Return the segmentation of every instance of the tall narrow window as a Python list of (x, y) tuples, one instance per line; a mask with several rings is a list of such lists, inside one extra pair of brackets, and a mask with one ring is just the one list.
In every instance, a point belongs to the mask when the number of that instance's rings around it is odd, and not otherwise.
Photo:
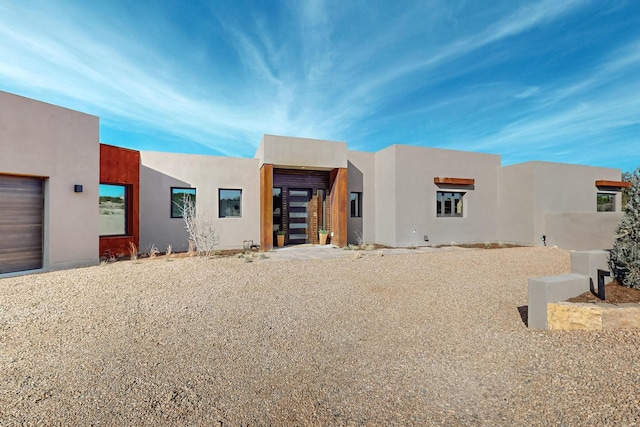
[(272, 192), (273, 196), (273, 222), (274, 232), (283, 230), (283, 214), (282, 210), (283, 206), (282, 199), (282, 188), (274, 187)]
[(195, 209), (196, 197), (196, 188), (187, 188), (171, 187), (171, 218), (182, 218), (184, 210), (185, 202), (192, 203)]
[(230, 217), (242, 217), (242, 190), (238, 189), (219, 189), (219, 218)]
[(437, 217), (463, 217), (463, 200), (464, 192), (439, 192), (437, 194), (437, 200), (436, 211)]
[(351, 217), (360, 217), (362, 216), (361, 209), (361, 205), (362, 193), (360, 192), (351, 192), (350, 195), (350, 207)]
[(615, 212), (615, 194), (609, 193), (597, 193), (597, 212)]
[(119, 236), (128, 234), (127, 219), (128, 205), (127, 201), (128, 191), (127, 186), (123, 185), (99, 184), (99, 230), (100, 236)]

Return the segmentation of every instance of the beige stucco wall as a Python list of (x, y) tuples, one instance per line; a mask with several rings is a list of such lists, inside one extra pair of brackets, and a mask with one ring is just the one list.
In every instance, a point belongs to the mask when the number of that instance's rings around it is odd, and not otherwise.
[[(29, 175), (45, 178), (44, 269), (57, 269), (94, 264), (98, 263), (98, 195), (99, 173), (99, 121), (97, 117), (0, 91), (0, 174)], [(74, 184), (83, 184), (83, 193), (74, 193)]]
[(534, 198), (533, 163), (524, 163), (510, 166), (501, 167), (499, 171), (498, 200), (499, 205), (498, 214), (499, 221), (498, 228), (498, 241), (523, 245), (535, 245), (540, 236), (534, 236)]
[(548, 246), (556, 246), (566, 249), (579, 250), (610, 249), (613, 244), (616, 229), (623, 215), (623, 212), (571, 212), (561, 213), (551, 212), (544, 214), (546, 241)]
[[(610, 226), (604, 226), (607, 221), (612, 216), (602, 213), (603, 223), (593, 218), (589, 220), (586, 214), (583, 220), (578, 220), (578, 213), (596, 213), (597, 208), (596, 203), (597, 193), (601, 191), (595, 185), (595, 180), (606, 180), (621, 181), (621, 171), (617, 169), (544, 162), (532, 162), (534, 167), (534, 207), (535, 213), (534, 234), (546, 236), (547, 244), (556, 245), (565, 249), (603, 249), (612, 247), (613, 237)], [(573, 216), (564, 218), (574, 222), (571, 224), (565, 220), (567, 228), (563, 232), (557, 233), (563, 227), (547, 228), (545, 214), (552, 212), (572, 212)], [(616, 191), (616, 209), (620, 212), (621, 198), (621, 192)], [(587, 239), (592, 240), (592, 245), (583, 241)], [(610, 242), (602, 247), (603, 242)], [(573, 231), (570, 235), (568, 229)], [(556, 222), (560, 219), (555, 217)]]
[[(534, 245), (540, 245), (542, 235), (546, 236), (546, 245), (578, 250), (611, 248), (613, 240), (613, 232), (621, 215), (621, 192), (598, 189), (595, 185), (595, 180), (607, 180), (618, 181), (622, 178), (620, 170), (616, 169), (546, 162), (529, 162), (501, 168), (500, 176), (500, 235), (502, 240), (515, 243)], [(598, 192), (616, 193), (616, 213), (596, 213), (596, 197)]]
[[(395, 145), (395, 203), (383, 208), (395, 210), (395, 222), (389, 222), (380, 226), (395, 227), (395, 239), (394, 246), (400, 246), (495, 241), (497, 233), (497, 210), (498, 200), (497, 191), (498, 169), (500, 165), (500, 156), (494, 155), (402, 145)], [(464, 216), (460, 218), (443, 218), (436, 215), (437, 191), (465, 192), (463, 203)], [(473, 188), (439, 185), (434, 184), (434, 177), (472, 178), (476, 181)], [(424, 242), (424, 235), (428, 235), (429, 241)]]
[(347, 168), (347, 143), (331, 141), (292, 137), (269, 135), (264, 135), (254, 157), (259, 160), (259, 167), (263, 164), (272, 164), (277, 167), (289, 168), (302, 167), (303, 166), (312, 169), (321, 169), (328, 170), (336, 168)]
[[(375, 153), (375, 194), (375, 231), (376, 243), (392, 246), (396, 245), (396, 188), (396, 155), (397, 145), (393, 145)], [(364, 215), (368, 214), (366, 210), (362, 214)]]
[[(205, 215), (212, 219), (220, 234), (219, 249), (240, 248), (244, 240), (252, 240), (259, 244), (259, 168), (257, 159), (250, 159), (141, 151), (140, 203), (140, 251), (146, 251), (153, 245), (163, 252), (170, 243), (174, 251), (183, 251), (188, 248), (187, 235), (182, 218), (171, 218), (170, 210), (171, 206), (170, 187), (187, 187), (196, 188), (196, 210), (198, 215)], [(222, 189), (242, 189), (242, 218), (218, 218), (218, 190)]]
[(376, 243), (376, 211), (375, 207), (376, 199), (375, 174), (375, 154), (370, 152), (352, 151), (348, 151), (348, 173), (347, 180), (348, 192), (362, 192), (362, 216), (359, 218), (351, 218), (350, 211), (350, 201), (347, 211), (347, 218), (348, 244), (358, 244), (356, 233), (361, 233), (363, 238), (364, 243)]

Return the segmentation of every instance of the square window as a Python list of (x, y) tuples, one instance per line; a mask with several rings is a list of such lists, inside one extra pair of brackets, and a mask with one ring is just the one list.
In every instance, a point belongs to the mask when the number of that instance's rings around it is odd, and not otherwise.
[(219, 189), (219, 218), (232, 217), (242, 217), (242, 190), (238, 189)]
[(597, 193), (597, 212), (615, 212), (615, 194), (611, 193)]
[(185, 203), (191, 203), (195, 211), (196, 195), (196, 188), (187, 188), (171, 187), (171, 218), (183, 218)]
[(124, 185), (99, 184), (99, 232), (100, 236), (123, 236), (128, 234), (128, 187)]
[(350, 195), (350, 212), (351, 212), (350, 216), (353, 217), (362, 217), (361, 208), (362, 193), (360, 192), (351, 192)]
[(463, 217), (463, 200), (465, 193), (463, 192), (443, 192), (437, 191), (437, 200), (436, 211), (437, 217)]

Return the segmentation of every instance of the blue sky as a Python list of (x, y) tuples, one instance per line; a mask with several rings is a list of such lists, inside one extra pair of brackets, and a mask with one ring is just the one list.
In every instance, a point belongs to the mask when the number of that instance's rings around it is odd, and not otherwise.
[(345, 141), (352, 150), (375, 151), (395, 143), (502, 154), (503, 164), (540, 160), (614, 167), (629, 171), (640, 166), (640, 1), (431, 1), (328, 0), (324, 1), (169, 1), (60, 1), (0, 0), (0, 89), (100, 116), (101, 142), (136, 149), (252, 157), (263, 133)]

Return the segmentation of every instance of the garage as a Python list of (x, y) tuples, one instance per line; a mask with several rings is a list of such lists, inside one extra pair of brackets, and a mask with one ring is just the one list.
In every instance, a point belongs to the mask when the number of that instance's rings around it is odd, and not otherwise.
[(4, 175), (0, 175), (0, 274), (37, 269), (42, 268), (43, 248), (44, 193), (43, 188), (43, 180), (39, 178)]

